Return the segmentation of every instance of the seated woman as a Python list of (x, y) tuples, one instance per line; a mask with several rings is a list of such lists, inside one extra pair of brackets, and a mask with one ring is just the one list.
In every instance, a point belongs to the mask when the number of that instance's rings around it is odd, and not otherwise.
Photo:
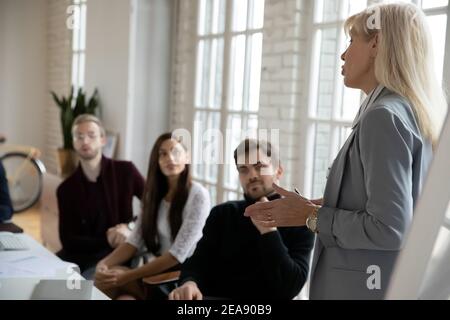
[[(197, 242), (202, 237), (202, 230), (210, 209), (210, 201), (208, 191), (198, 183), (191, 181), (190, 165), (187, 163), (188, 157), (185, 147), (178, 141), (172, 138), (171, 133), (165, 133), (158, 138), (151, 152), (148, 173), (143, 198), (143, 210), (137, 221), (132, 233), (125, 242), (98, 263), (95, 276), (95, 285), (106, 294), (112, 298), (128, 298), (145, 299), (145, 295), (142, 278), (158, 274), (175, 267), (180, 264), (193, 253)], [(122, 266), (141, 251), (147, 252), (150, 260), (144, 264), (133, 269)]]

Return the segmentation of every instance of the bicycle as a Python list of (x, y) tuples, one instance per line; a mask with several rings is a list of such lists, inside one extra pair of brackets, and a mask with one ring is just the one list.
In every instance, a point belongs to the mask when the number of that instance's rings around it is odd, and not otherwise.
[[(0, 159), (6, 171), (10, 196), (15, 213), (24, 211), (35, 205), (40, 198), (43, 188), (43, 175), (46, 171), (44, 164), (38, 158), (40, 153), (38, 149), (26, 146), (8, 146), (4, 145), (0, 147)], [(0, 145), (5, 143), (6, 139), (0, 135)], [(4, 151), (2, 154), (2, 148)]]

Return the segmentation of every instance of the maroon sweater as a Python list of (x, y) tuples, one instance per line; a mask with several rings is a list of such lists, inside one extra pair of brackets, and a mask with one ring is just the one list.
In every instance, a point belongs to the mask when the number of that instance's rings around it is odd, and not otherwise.
[[(100, 175), (96, 183), (89, 182), (83, 172), (81, 166), (58, 187), (57, 193), (59, 212), (59, 230), (63, 251), (72, 255), (89, 256), (93, 258), (105, 255), (111, 250), (106, 237), (107, 229), (120, 223), (128, 223), (133, 217), (132, 202), (133, 196), (142, 197), (144, 186), (144, 179), (136, 168), (131, 162), (113, 160), (102, 156)], [(75, 258), (69, 260), (79, 260)]]

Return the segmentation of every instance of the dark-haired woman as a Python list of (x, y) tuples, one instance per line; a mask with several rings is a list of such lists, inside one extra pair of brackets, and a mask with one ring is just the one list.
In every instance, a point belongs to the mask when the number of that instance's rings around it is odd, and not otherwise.
[[(190, 168), (187, 151), (180, 142), (172, 138), (171, 132), (160, 136), (155, 143), (151, 152), (148, 173), (144, 192), (142, 213), (138, 218), (132, 233), (126, 241), (97, 264), (95, 279), (95, 285), (112, 298), (134, 298), (141, 299), (145, 298), (142, 283), (142, 278), (158, 274), (175, 267), (180, 264), (193, 253), (197, 242), (202, 237), (202, 230), (210, 209), (210, 201), (208, 192), (203, 186), (191, 180)], [(148, 262), (133, 269), (121, 266), (142, 251), (148, 252)]]

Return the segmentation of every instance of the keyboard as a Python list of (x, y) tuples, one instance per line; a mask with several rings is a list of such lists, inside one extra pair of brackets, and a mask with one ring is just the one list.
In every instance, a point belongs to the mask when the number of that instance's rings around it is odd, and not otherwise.
[(0, 251), (22, 250), (26, 250), (29, 249), (27, 245), (20, 238), (15, 235), (11, 233), (0, 233)]

